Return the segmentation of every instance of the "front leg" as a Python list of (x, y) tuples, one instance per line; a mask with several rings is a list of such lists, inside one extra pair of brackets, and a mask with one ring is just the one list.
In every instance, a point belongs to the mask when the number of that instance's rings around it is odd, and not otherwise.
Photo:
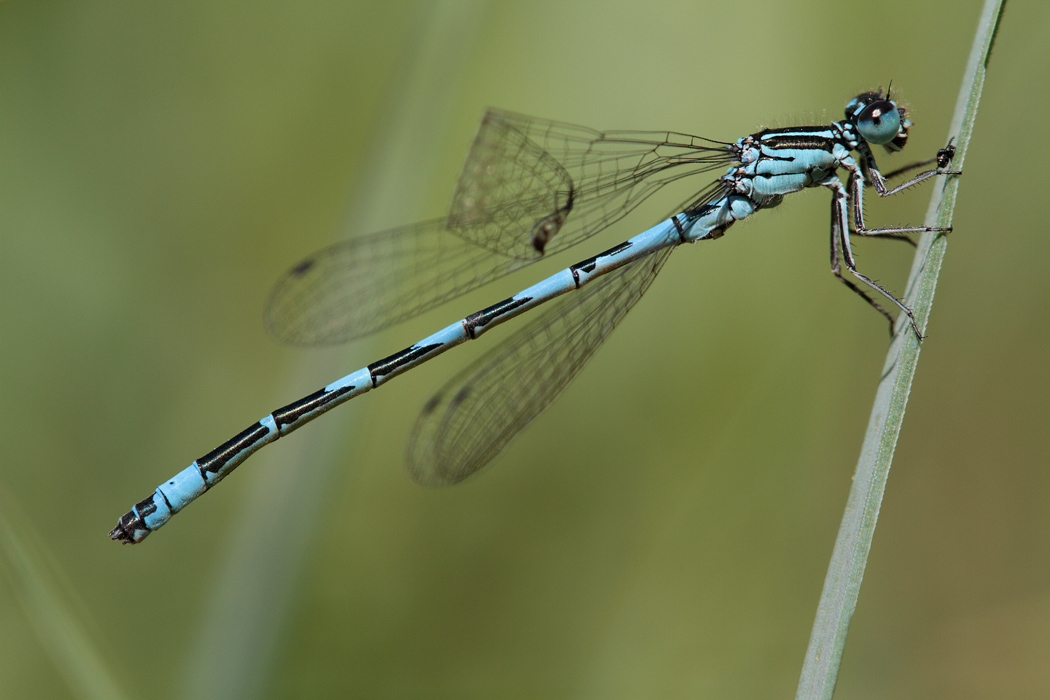
[[(854, 227), (853, 232), (861, 236), (907, 238), (907, 234), (929, 232), (951, 232), (951, 227), (944, 228), (923, 226), (896, 226), (877, 228), (868, 228), (865, 223), (863, 209), (864, 179), (860, 169), (855, 162), (843, 162), (843, 166), (849, 173), (848, 180)], [(962, 171), (927, 171), (898, 187), (888, 191), (880, 183), (882, 177), (877, 170), (869, 168), (873, 183), (880, 196), (889, 196), (930, 177), (937, 174), (953, 173)]]
[(890, 180), (904, 173), (936, 163), (938, 168), (945, 173), (961, 174), (961, 171), (949, 171), (945, 170), (951, 162), (954, 156), (956, 150), (953, 144), (954, 136), (949, 141), (945, 148), (940, 149), (935, 157), (924, 161), (920, 161), (908, 164), (886, 174), (882, 175), (884, 180)]
[[(937, 175), (962, 174), (962, 170), (947, 170), (955, 153), (952, 136), (945, 148), (940, 149), (934, 159), (910, 164), (896, 170), (885, 176), (881, 174), (870, 148), (867, 143), (861, 142), (856, 149), (862, 155), (867, 174), (879, 195), (884, 197), (893, 195)], [(934, 163), (936, 162), (938, 168), (920, 173), (909, 180), (891, 189), (886, 187), (886, 180), (908, 171)]]

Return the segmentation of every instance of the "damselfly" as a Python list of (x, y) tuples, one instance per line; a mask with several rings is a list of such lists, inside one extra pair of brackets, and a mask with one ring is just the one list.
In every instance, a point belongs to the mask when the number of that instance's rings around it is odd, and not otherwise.
[[(767, 129), (729, 143), (672, 132), (599, 131), (497, 111), (484, 115), (446, 217), (341, 242), (314, 254), (291, 269), (275, 288), (268, 310), (268, 327), (279, 338), (298, 344), (330, 343), (360, 337), (421, 313), (481, 285), (583, 241), (618, 221), (661, 187), (687, 177), (719, 169), (726, 172), (680, 207), (673, 216), (623, 243), (587, 259), (270, 414), (190, 465), (121, 517), (110, 537), (136, 544), (219, 481), (255, 451), (343, 403), (535, 306), (566, 295), (548, 310), (453, 379), (426, 404), (410, 438), (409, 467), (414, 480), (427, 484), (455, 484), (480, 470), (566, 387), (641, 296), (680, 243), (717, 239), (735, 222), (781, 203), (785, 195), (811, 187), (825, 187), (832, 193), (831, 268), (844, 284), (894, 324), (894, 318), (869, 292), (901, 310), (919, 340), (922, 336), (910, 310), (888, 290), (858, 271), (850, 245), (850, 235), (903, 238), (917, 232), (951, 230), (921, 226), (866, 227), (863, 212), (863, 190), (870, 184), (880, 196), (890, 196), (936, 175), (960, 173), (947, 169), (955, 152), (951, 142), (931, 160), (912, 164), (885, 176), (879, 171), (870, 147), (879, 144), (892, 153), (905, 147), (910, 125), (905, 109), (880, 90), (859, 95), (846, 104), (845, 119), (829, 125)], [(935, 163), (937, 168), (921, 172), (892, 190), (885, 185), (888, 177)]]

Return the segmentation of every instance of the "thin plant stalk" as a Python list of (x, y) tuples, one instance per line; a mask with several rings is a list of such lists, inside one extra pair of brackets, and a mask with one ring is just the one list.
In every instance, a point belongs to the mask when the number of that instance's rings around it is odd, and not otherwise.
[[(857, 603), (861, 583), (920, 351), (920, 344), (905, 319), (898, 322), (895, 336), (890, 346), (822, 592), (796, 696), (800, 700), (827, 700), (833, 695), (850, 622)], [(984, 83), (988, 60), (1006, 0), (986, 0), (980, 19), (957, 102), (950, 131), (956, 148), (952, 169), (962, 169)], [(920, 329), (925, 331), (949, 235), (928, 232), (920, 238), (908, 282), (905, 302), (912, 308)], [(932, 197), (925, 222), (930, 227), (951, 227), (959, 175), (942, 178)]]

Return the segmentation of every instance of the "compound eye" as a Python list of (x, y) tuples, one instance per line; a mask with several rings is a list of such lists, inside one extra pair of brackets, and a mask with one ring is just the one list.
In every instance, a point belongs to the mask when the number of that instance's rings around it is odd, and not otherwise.
[(901, 124), (901, 116), (896, 105), (892, 101), (883, 99), (875, 101), (865, 106), (854, 118), (854, 122), (861, 136), (869, 143), (875, 145), (882, 145), (888, 143), (897, 137)]

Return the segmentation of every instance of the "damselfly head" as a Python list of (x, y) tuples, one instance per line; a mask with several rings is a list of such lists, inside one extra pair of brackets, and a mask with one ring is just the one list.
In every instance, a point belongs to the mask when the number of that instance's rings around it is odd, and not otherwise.
[(889, 152), (900, 151), (906, 144), (911, 123), (907, 116), (906, 108), (898, 105), (894, 100), (890, 99), (889, 92), (884, 96), (881, 90), (859, 94), (847, 104), (845, 111), (846, 119), (854, 125), (862, 138), (871, 145), (883, 145)]

